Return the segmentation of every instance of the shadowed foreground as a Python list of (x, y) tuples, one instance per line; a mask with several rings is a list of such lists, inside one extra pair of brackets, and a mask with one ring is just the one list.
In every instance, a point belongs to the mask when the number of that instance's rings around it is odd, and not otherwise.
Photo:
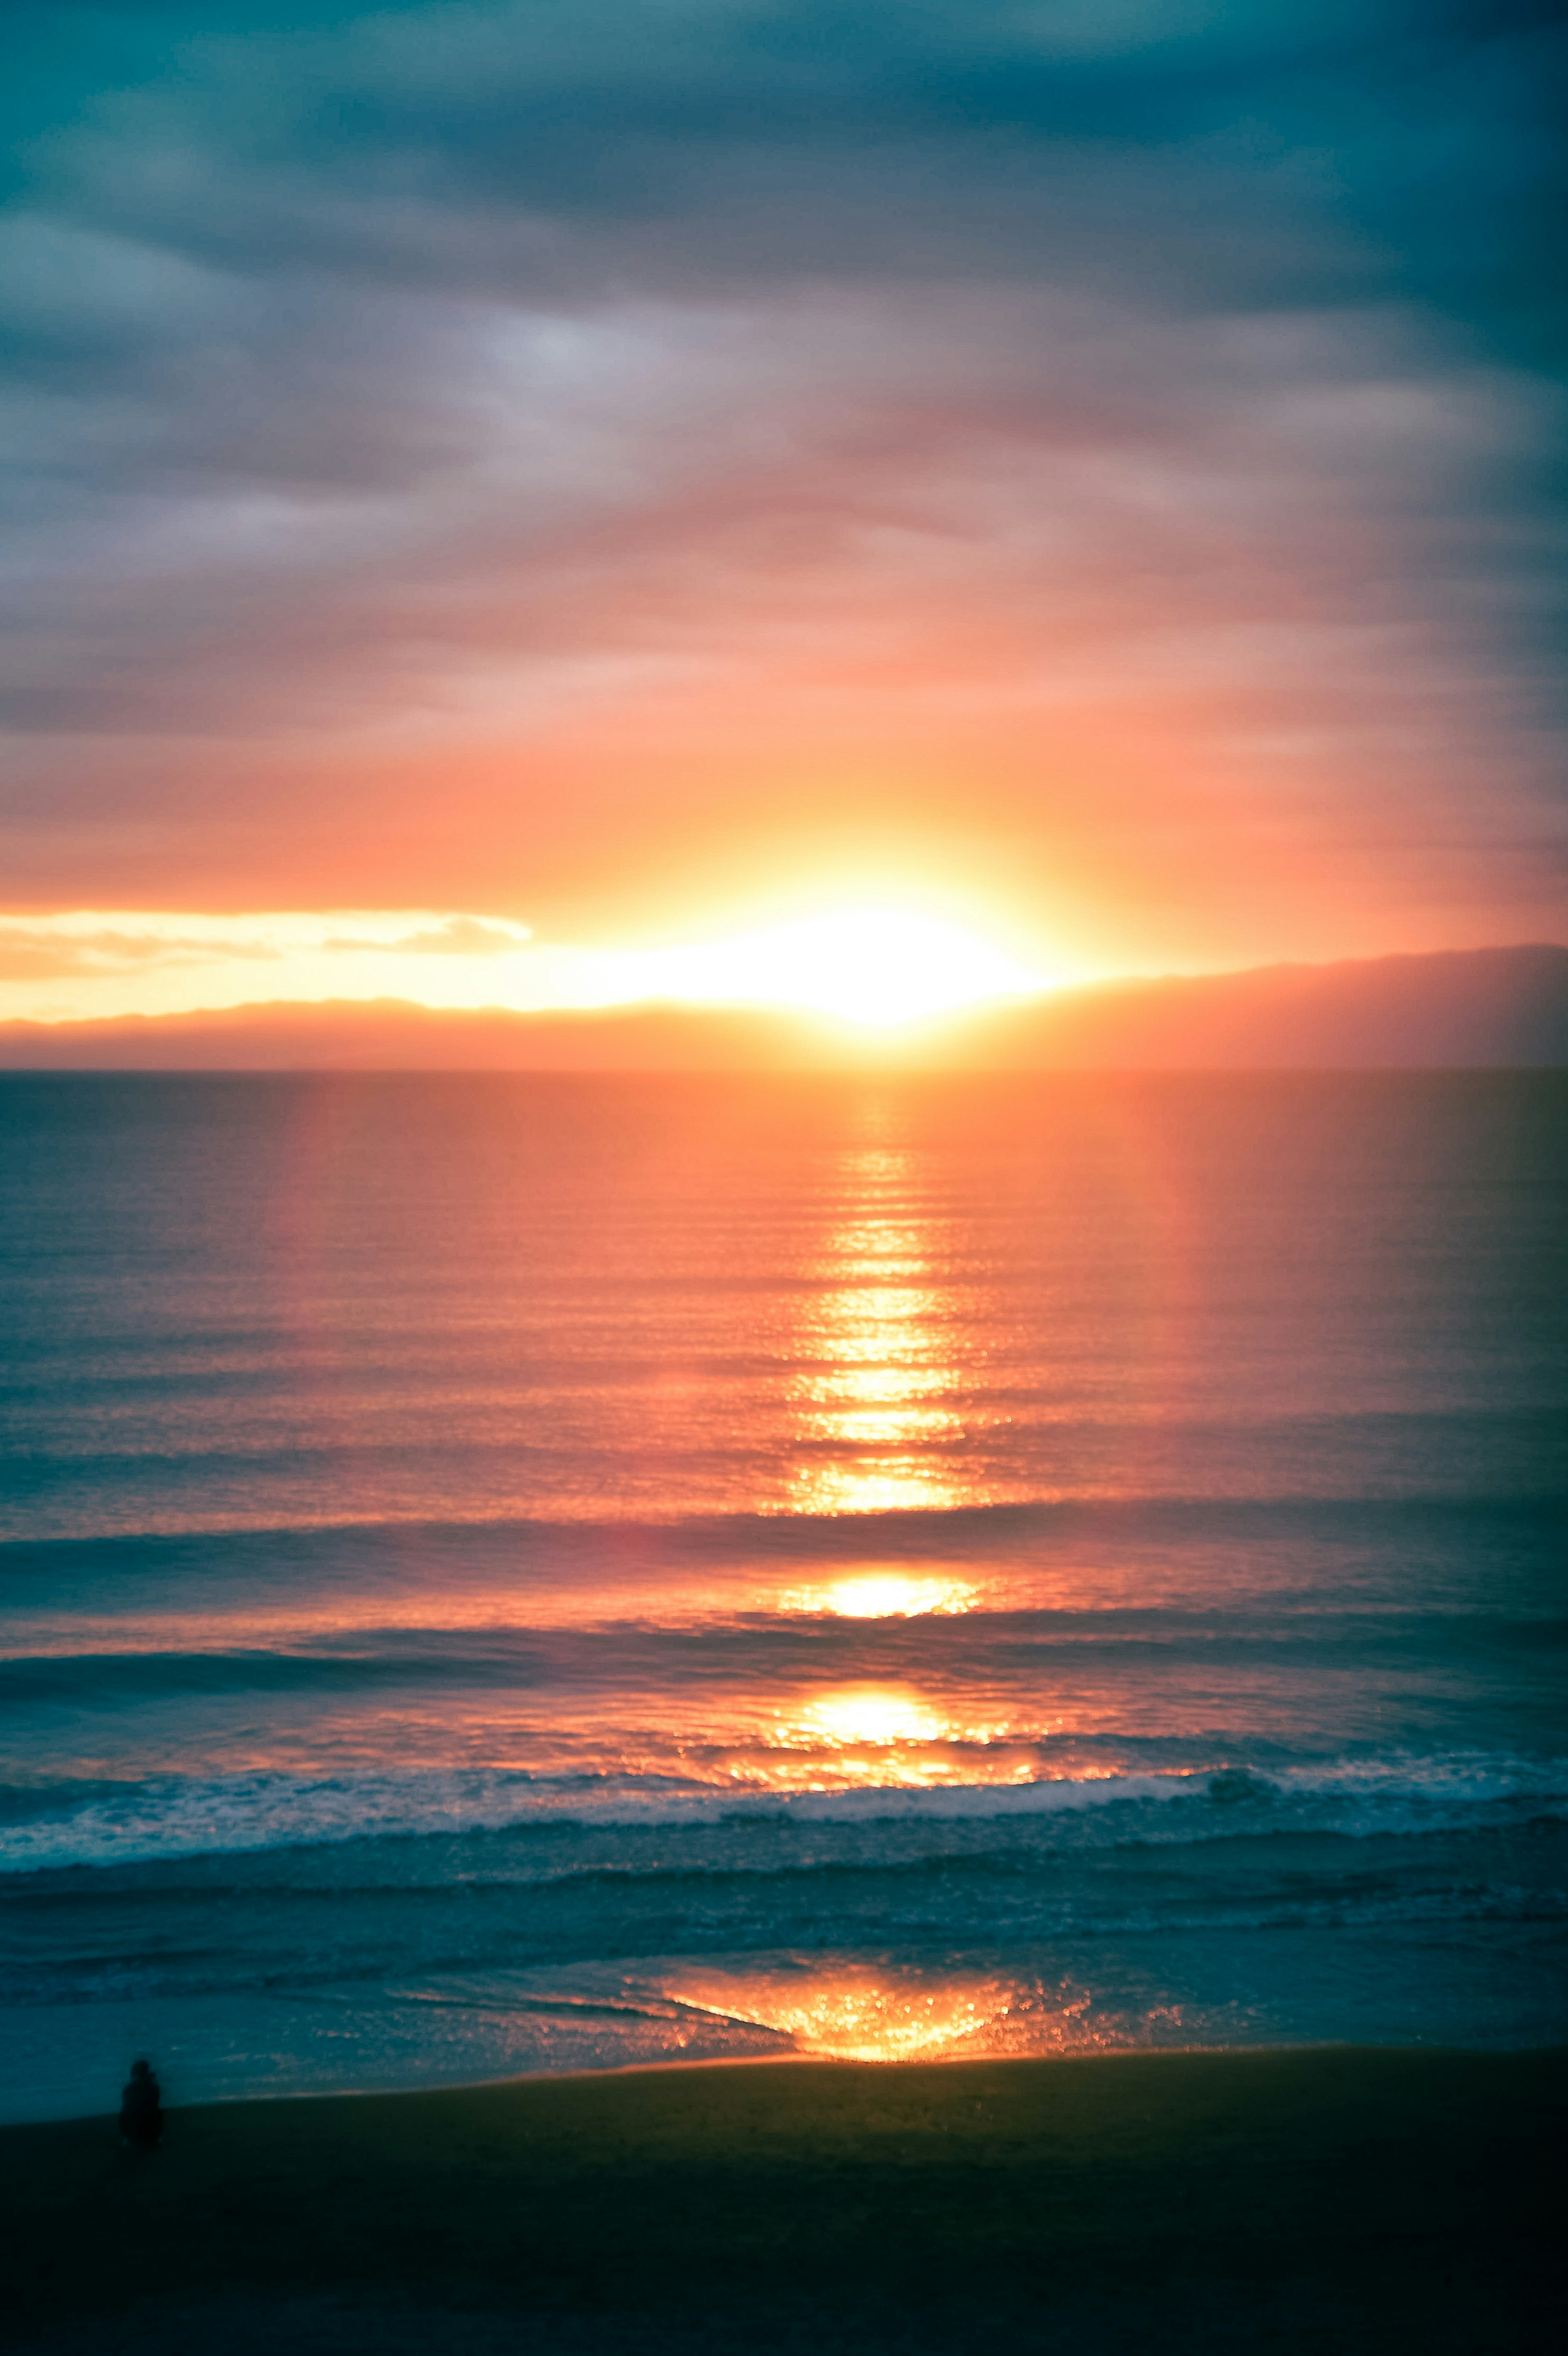
[(225, 2105), (174, 2113), (156, 2158), (123, 2154), (109, 2119), (0, 2131), (11, 2316), (27, 2344), (63, 2351), (270, 2350), (585, 2356), (712, 2350), (1112, 2350), (1540, 2351), (1554, 2343), (1567, 2052), (1493, 2056), (1340, 2049), (957, 2065), (765, 2065), (537, 2081), (449, 2093)]

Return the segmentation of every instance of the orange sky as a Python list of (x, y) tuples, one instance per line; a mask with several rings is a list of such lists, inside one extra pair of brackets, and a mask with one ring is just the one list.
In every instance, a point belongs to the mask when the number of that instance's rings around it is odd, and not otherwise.
[[(1561, 723), (1547, 659), (1557, 384), (1532, 305), (1526, 198), (1550, 169), (1529, 32), (1447, 32), (1412, 33), (1400, 9), (1270, 11), (1267, 25), (1141, 5), (1027, 32), (1015, 13), (891, 11), (823, 47), (810, 6), (744, 11), (682, 0), (655, 56), (611, 0), (565, 25), (502, 7), (328, 13), (307, 29), (214, 7), (195, 49), (138, 27), (60, 31), (0, 273), (17, 370), (13, 602), (0, 613), (0, 906), (20, 921), (82, 911), (249, 915), (354, 911), (506, 920), (558, 958), (667, 948), (866, 903), (952, 924), (1040, 974), (1155, 973), (1563, 937)], [(92, 1005), (166, 1003), (191, 953), (29, 929), (0, 926), (0, 1005), (57, 1020)], [(1447, 191), (1463, 187), (1467, 229), (1515, 254), (1519, 288), (1465, 279)], [(251, 941), (257, 993), (299, 994), (300, 976)]]

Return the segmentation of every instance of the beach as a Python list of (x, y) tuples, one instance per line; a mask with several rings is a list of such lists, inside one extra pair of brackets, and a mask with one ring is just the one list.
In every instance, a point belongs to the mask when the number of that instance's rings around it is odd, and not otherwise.
[(0, 2123), (85, 2116), (148, 2054), (176, 2109), (700, 2062), (947, 2060), (1345, 2044), (1512, 2051), (1563, 2043), (1568, 1762), (1563, 1757), (1562, 1283), (1568, 1096), (1556, 1074), (1132, 1079), (396, 1076), (12, 1078), (0, 1087), (0, 1291), (8, 1319), (0, 1648), (0, 2000), (10, 2016)]
[(414, 2351), (764, 2349), (1321, 2350), (1543, 2351), (1560, 2307), (1561, 2165), (1568, 2051), (1480, 2054), (1346, 2048), (1126, 2055), (1083, 2060), (936, 2064), (753, 2063), (536, 2079), (459, 2091), (206, 2105), (171, 2113), (162, 2149), (145, 2159), (122, 2150), (111, 2117), (0, 2130), (0, 2184), (11, 2249), (7, 2304), (26, 2348), (91, 2356), (147, 2347)]
[(15, 0), (5, 11), (13, 197), (0, 219), (0, 370), (16, 450), (0, 622), (0, 2356), (1556, 2356), (1568, 2312), (1568, 891), (1552, 559), (1566, 539), (1556, 249), (1568, 10), (1528, 5), (760, 0)]
[[(1568, 1096), (1552, 1074), (1132, 1082), (387, 1078), (6, 1082), (0, 1264), (11, 1326), (0, 1640), (0, 2145), (8, 2326), (43, 2355), (661, 2356), (704, 2351), (1454, 2351), (1543, 2350), (1563, 2084), (1568, 1765), (1563, 1755), (1563, 1194)], [(136, 2055), (158, 2071), (170, 2124), (151, 2159), (123, 2151), (110, 2112)]]

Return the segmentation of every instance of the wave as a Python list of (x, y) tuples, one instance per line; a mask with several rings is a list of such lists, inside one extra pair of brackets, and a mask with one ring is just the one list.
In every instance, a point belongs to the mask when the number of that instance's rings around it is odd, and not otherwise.
[(343, 1560), (381, 1565), (407, 1558), (456, 1563), (503, 1547), (508, 1558), (563, 1555), (601, 1565), (607, 1556), (660, 1566), (692, 1560), (764, 1559), (803, 1552), (812, 1559), (981, 1552), (992, 1558), (1010, 1546), (1077, 1532), (1118, 1530), (1178, 1537), (1225, 1531), (1244, 1537), (1276, 1530), (1283, 1516), (1301, 1533), (1368, 1539), (1426, 1529), (1444, 1542), (1454, 1537), (1455, 1521), (1546, 1532), (1568, 1523), (1568, 1494), (1559, 1487), (1527, 1492), (1513, 1488), (1457, 1497), (1437, 1490), (1400, 1494), (1200, 1495), (1172, 1492), (815, 1513), (802, 1510), (559, 1516), (487, 1513), (463, 1518), (342, 1515), (241, 1526), (221, 1522), (166, 1531), (113, 1530), (91, 1536), (17, 1537), (0, 1546), (0, 1571), (82, 1570), (102, 1564), (129, 1572), (198, 1565), (209, 1575), (231, 1564), (245, 1576), (288, 1561)]
[(929, 1828), (1028, 1820), (1049, 1825), (1060, 1843), (1125, 1846), (1324, 1833), (1355, 1837), (1449, 1832), (1568, 1815), (1568, 1761), (1462, 1752), (1304, 1762), (1263, 1772), (1236, 1766), (1058, 1776), (1004, 1785), (954, 1783), (932, 1788), (885, 1787), (779, 1793), (650, 1775), (549, 1775), (488, 1770), (305, 1777), (269, 1772), (104, 1784), (81, 1782), (0, 1788), (0, 1872), (125, 1865), (165, 1859), (310, 1849), (345, 1844), (650, 1826)]
[(1079, 1665), (1098, 1653), (1125, 1668), (1187, 1656), (1206, 1664), (1350, 1664), (1372, 1671), (1390, 1655), (1402, 1661), (1492, 1651), (1563, 1651), (1568, 1622), (1559, 1613), (1436, 1611), (1283, 1609), (1272, 1598), (1267, 1608), (1007, 1608), (864, 1619), (811, 1609), (660, 1620), (653, 1610), (564, 1625), (357, 1626), (349, 1636), (209, 1649), (54, 1650), (0, 1658), (0, 1708), (131, 1704), (156, 1698), (263, 1692), (347, 1693), (409, 1683), (540, 1688), (554, 1684), (663, 1691), (668, 1680), (746, 1680), (762, 1669), (773, 1676), (898, 1677), (940, 1668), (947, 1679), (1042, 1672), (1062, 1653)]
[(381, 1652), (284, 1651), (252, 1649), (206, 1653), (137, 1651), (102, 1655), (61, 1654), (21, 1657), (0, 1662), (0, 1708), (45, 1703), (132, 1703), (153, 1697), (301, 1689), (355, 1690), (381, 1684), (439, 1680), (492, 1682), (504, 1669), (509, 1684), (522, 1681), (531, 1664), (511, 1645), (501, 1658), (496, 1651), (429, 1644)]
[(360, 2006), (374, 1996), (460, 2010), (671, 2016), (630, 1992), (659, 1952), (683, 1953), (688, 1983), (697, 1965), (789, 1950), (816, 1972), (832, 1951), (948, 1976), (964, 1962), (1052, 1956), (1084, 1971), (1094, 1955), (1143, 1954), (1168, 1970), (1182, 1942), (1233, 1953), (1238, 1943), (1283, 1934), (1379, 1942), (1388, 1936), (1485, 1942), (1505, 1933), (1515, 1955), (1559, 1956), (1568, 1912), (1562, 1841), (1528, 1879), (1506, 1847), (1487, 1874), (1452, 1848), (1371, 1877), (1349, 1856), (1319, 1859), (1307, 1876), (1294, 1851), (1221, 1878), (1182, 1877), (1155, 1895), (1134, 1875), (1096, 1879), (1038, 1869), (1001, 1890), (984, 1857), (860, 1876), (859, 1902), (846, 1902), (842, 1879), (822, 1867), (776, 1877), (654, 1875), (628, 1891), (595, 1875), (537, 1885), (239, 1887), (211, 1880), (141, 1889), (35, 1890), (24, 1938), (0, 1963), (0, 2002), (8, 2007), (192, 2001), (216, 1997)]

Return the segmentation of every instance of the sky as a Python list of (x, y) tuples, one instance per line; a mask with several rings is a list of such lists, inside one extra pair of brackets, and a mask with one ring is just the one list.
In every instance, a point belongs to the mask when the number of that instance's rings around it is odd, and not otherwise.
[(993, 986), (1565, 938), (1563, 775), (1563, 11), (1499, 0), (489, 0), (367, 9), (9, 1), (0, 305), (6, 462), (0, 603), (0, 1015), (55, 1019), (276, 998), (404, 994), (444, 1005), (595, 1003), (653, 991), (764, 995), (769, 957), (800, 971), (860, 926), (868, 960)]

